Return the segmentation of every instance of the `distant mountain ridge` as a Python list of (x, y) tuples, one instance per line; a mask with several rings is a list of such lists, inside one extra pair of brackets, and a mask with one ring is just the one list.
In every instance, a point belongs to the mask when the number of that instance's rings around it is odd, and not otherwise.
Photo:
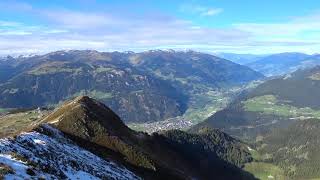
[(246, 64), (246, 65), (255, 70), (262, 73), (267, 76), (273, 76), (282, 75), (293, 72), (299, 69), (311, 68), (317, 65), (320, 65), (320, 56), (318, 55), (309, 55), (301, 53), (279, 53), (281, 54), (276, 54), (268, 56), (262, 58), (257, 61)]
[(249, 64), (257, 61), (269, 55), (248, 54), (244, 54), (228, 53), (216, 53), (217, 56), (222, 58), (227, 59), (233, 62), (243, 65)]
[(264, 76), (248, 68), (214, 56), (190, 51), (186, 52), (166, 51), (148, 51), (140, 53), (126, 52), (122, 53), (118, 52), (100, 52), (88, 50), (84, 51), (72, 50), (70, 51), (59, 51), (41, 55), (14, 58), (0, 63), (0, 108), (7, 108), (44, 106), (58, 103), (64, 100), (80, 95), (88, 95), (97, 98), (107, 104), (121, 116), (125, 122), (137, 122), (158, 121), (182, 115), (188, 106), (188, 99), (195, 93), (200, 93), (215, 89), (246, 83)]
[(192, 51), (147, 51), (142, 53), (137, 53), (130, 57), (130, 62), (135, 66), (153, 73), (160, 78), (171, 81), (189, 91), (194, 92), (201, 91), (203, 87), (212, 88), (216, 88), (229, 87), (233, 85), (240, 84), (261, 78), (264, 76), (244, 66), (236, 64), (230, 61), (208, 54)]

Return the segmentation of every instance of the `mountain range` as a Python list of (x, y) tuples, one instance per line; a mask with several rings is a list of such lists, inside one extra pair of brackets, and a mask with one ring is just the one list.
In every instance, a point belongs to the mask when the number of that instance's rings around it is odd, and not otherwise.
[(317, 62), (317, 58), (313, 57), (310, 55), (305, 54), (301, 53), (279, 53), (281, 54), (276, 54), (272, 55), (262, 58), (257, 61), (251, 63), (245, 64), (248, 66), (262, 73), (267, 76), (271, 76), (282, 75), (293, 72), (301, 68), (311, 67), (315, 64), (320, 64)]
[(220, 53), (216, 55), (218, 56), (249, 67), (269, 77), (272, 76), (277, 76), (286, 74), (291, 73), (299, 69), (311, 68), (315, 66), (320, 65), (319, 55), (315, 54), (316, 55), (310, 55), (302, 53), (294, 52), (286, 52), (288, 53), (283, 53), (267, 55), (240, 54), (226, 53)]
[(253, 63), (265, 57), (270, 56), (267, 54), (263, 55), (249, 54), (245, 54), (227, 53), (216, 53), (216, 56), (226, 59), (230, 60), (231, 61), (239, 64), (244, 65), (251, 63)]
[(59, 51), (47, 54), (28, 57), (8, 57), (0, 61), (0, 108), (26, 108), (42, 106), (51, 106), (70, 98), (82, 95), (88, 95), (102, 101), (112, 108), (126, 122), (143, 122), (158, 121), (182, 115), (187, 109), (194, 94), (202, 93), (242, 84), (262, 78), (264, 76), (248, 68), (211, 55), (190, 51), (183, 52), (175, 51), (148, 51), (140, 53), (126, 52), (113, 52), (81, 51), (73, 50), (71, 51)]
[[(130, 52), (105, 52), (72, 50), (54, 52), (43, 55), (5, 57), (0, 60), (0, 177), (5, 178), (42, 178), (73, 179), (77, 178), (98, 179), (210, 179), (214, 178), (221, 179), (313, 179), (320, 176), (319, 171), (318, 134), (320, 114), (319, 92), (320, 86), (320, 66), (317, 66), (319, 55), (308, 55), (300, 53), (286, 53), (258, 56), (227, 54), (225, 56), (249, 66), (240, 65), (216, 56), (192, 51), (155, 50), (138, 53)], [(244, 63), (246, 58), (251, 59), (249, 64)], [(201, 118), (207, 118), (202, 123)], [(197, 124), (187, 130), (192, 124)]]

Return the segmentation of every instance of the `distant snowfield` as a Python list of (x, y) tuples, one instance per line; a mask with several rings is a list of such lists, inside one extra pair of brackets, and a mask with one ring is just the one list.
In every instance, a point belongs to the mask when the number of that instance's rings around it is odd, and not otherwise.
[[(90, 152), (81, 148), (73, 143), (71, 140), (66, 139), (60, 131), (48, 125), (43, 125), (41, 128), (45, 134), (33, 131), (34, 132), (23, 133), (15, 138), (0, 139), (0, 176), (2, 176), (6, 179), (35, 179), (39, 178), (50, 179), (81, 179), (85, 180), (90, 179), (141, 179), (133, 173), (125, 168), (118, 165), (110, 161), (104, 160)], [(11, 171), (5, 171), (4, 169), (9, 170)]]

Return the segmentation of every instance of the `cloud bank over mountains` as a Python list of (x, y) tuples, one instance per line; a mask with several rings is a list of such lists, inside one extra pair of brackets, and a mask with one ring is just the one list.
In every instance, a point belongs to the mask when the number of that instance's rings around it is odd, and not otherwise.
[[(201, 51), (215, 52), (264, 53), (290, 51), (299, 51), (309, 53), (313, 53), (317, 52), (320, 46), (320, 12), (315, 12), (302, 17), (293, 17), (289, 21), (274, 23), (257, 23), (237, 22), (226, 27), (203, 26), (199, 25), (195, 21), (188, 19), (184, 19), (162, 11), (154, 12), (143, 11), (142, 13), (134, 11), (128, 11), (113, 9), (112, 11), (94, 10), (70, 9), (59, 7), (35, 7), (31, 4), (19, 2), (6, 1), (0, 3), (0, 10), (6, 12), (16, 12), (32, 19), (33, 20), (23, 20), (0, 19), (0, 54), (43, 53), (56, 50), (65, 49), (94, 49), (102, 51), (111, 51), (115, 50), (124, 51), (128, 50), (137, 51), (141, 51), (149, 49), (193, 49)], [(178, 8), (185, 13), (189, 13), (200, 18), (214, 18), (223, 14), (226, 10), (222, 8), (186, 5), (182, 5)]]

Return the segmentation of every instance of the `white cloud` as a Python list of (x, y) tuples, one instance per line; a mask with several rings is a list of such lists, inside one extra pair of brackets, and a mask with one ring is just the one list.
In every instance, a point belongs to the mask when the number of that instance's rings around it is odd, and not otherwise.
[(304, 35), (310, 34), (310, 32), (316, 32), (319, 38), (320, 38), (320, 13), (315, 13), (317, 14), (307, 15), (309, 16), (298, 17), (294, 18), (287, 22), (279, 23), (247, 23), (233, 24), (234, 28), (252, 33), (253, 35), (258, 36), (269, 38), (276, 37), (282, 38), (284, 37), (297, 38), (300, 36), (303, 38), (307, 37)]
[(17, 27), (22, 25), (22, 24), (17, 22), (11, 21), (1, 21), (0, 19), (0, 27)]
[(98, 28), (115, 22), (113, 18), (108, 16), (105, 14), (91, 13), (87, 13), (72, 11), (68, 11), (64, 10), (60, 11), (58, 10), (54, 10), (56, 11), (44, 11), (40, 13), (46, 16), (51, 20), (57, 23), (65, 26), (69, 28), (73, 28), (78, 29), (76, 28), (83, 29), (87, 29)]
[[(105, 24), (101, 24), (99, 28), (96, 26), (84, 26), (80, 25), (74, 26), (74, 23), (65, 25), (65, 21), (56, 24), (57, 27), (50, 28), (41, 26), (37, 27), (30, 27), (26, 25), (22, 25), (13, 29), (6, 33), (12, 33), (12, 37), (8, 34), (1, 34), (1, 27), (0, 30), (0, 41), (5, 43), (0, 43), (0, 53), (12, 52), (20, 52), (23, 50), (27, 52), (44, 52), (62, 49), (95, 49), (103, 51), (110, 50), (142, 50), (173, 46), (178, 47), (183, 47), (188, 44), (209, 44), (223, 45), (229, 41), (235, 44), (245, 42), (248, 37), (247, 33), (242, 31), (229, 29), (229, 30), (209, 28), (195, 27), (192, 22), (179, 20), (174, 18), (151, 16), (150, 14), (149, 18), (142, 17), (137, 19), (119, 19), (122, 23), (111, 21)], [(20, 34), (24, 37), (13, 36), (14, 33), (26, 31), (31, 33), (29, 34)]]
[(219, 8), (210, 8), (208, 9), (204, 12), (201, 13), (202, 16), (213, 16), (221, 13), (222, 11), (223, 13), (223, 9)]
[[(289, 51), (314, 52), (319, 52), (320, 46), (320, 18), (320, 14), (314, 14), (303, 17), (297, 17), (287, 22), (279, 23), (239, 23), (223, 28), (203, 27), (192, 22), (165, 15), (157, 14), (130, 14), (126, 12), (120, 12), (122, 14), (98, 12), (81, 12), (62, 9), (36, 9), (30, 6), (27, 13), (39, 14), (38, 18), (44, 23), (35, 25), (18, 22), (4, 21), (0, 21), (0, 54), (5, 54), (29, 52), (36, 53), (53, 51), (63, 49), (94, 49), (102, 51), (107, 51), (114, 50), (125, 51), (129, 50), (138, 51), (161, 48), (186, 49), (193, 49), (203, 51), (220, 51), (244, 53), (264, 53)], [(212, 16), (220, 13), (224, 10), (198, 6), (183, 6), (184, 12), (196, 14), (200, 16)]]
[(19, 36), (30, 35), (33, 33), (31, 32), (20, 30), (15, 31), (9, 30), (11, 31), (0, 31), (0, 36)]
[(70, 32), (68, 30), (58, 29), (50, 29), (48, 30), (44, 30), (43, 33), (50, 34), (54, 34), (65, 33)]
[(221, 8), (215, 8), (203, 6), (192, 4), (185, 4), (181, 6), (180, 9), (181, 12), (195, 14), (201, 16), (212, 16), (217, 15), (223, 12), (223, 9)]

